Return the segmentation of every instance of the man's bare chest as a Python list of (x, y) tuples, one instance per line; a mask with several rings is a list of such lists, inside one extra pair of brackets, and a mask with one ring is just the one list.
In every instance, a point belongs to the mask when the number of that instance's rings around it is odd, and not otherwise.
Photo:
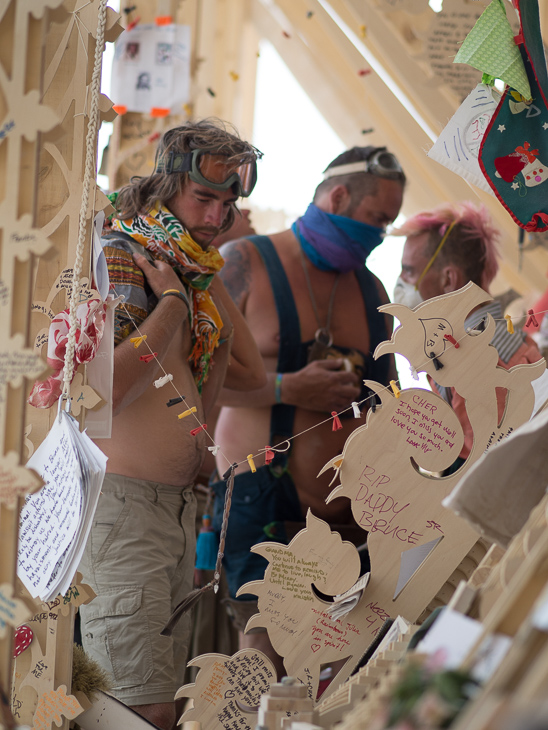
[(369, 331), (364, 301), (360, 287), (354, 274), (337, 275), (320, 272), (307, 278), (299, 265), (286, 270), (287, 282), (291, 296), (280, 295), (277, 307), (271, 282), (265, 270), (257, 276), (249, 295), (246, 307), (246, 318), (263, 357), (276, 357), (280, 346), (280, 319), (278, 310), (283, 309), (282, 321), (293, 321), (297, 319), (302, 343), (313, 341), (319, 329), (327, 329), (335, 345), (369, 352)]

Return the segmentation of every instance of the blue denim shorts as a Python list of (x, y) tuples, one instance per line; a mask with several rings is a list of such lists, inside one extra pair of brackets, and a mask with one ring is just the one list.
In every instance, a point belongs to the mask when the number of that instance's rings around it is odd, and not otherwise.
[[(262, 579), (268, 563), (263, 557), (250, 552), (250, 548), (257, 543), (268, 541), (288, 543), (284, 522), (305, 522), (295, 486), (284, 462), (277, 463), (277, 458), (271, 465), (259, 467), (254, 474), (250, 471), (235, 476), (233, 493), (224, 553), (224, 568), (229, 588), (230, 596), (234, 598), (240, 586), (250, 581)], [(219, 535), (221, 528), (226, 488), (224, 480), (211, 483), (216, 495), (214, 507), (213, 528)], [(237, 600), (249, 600), (255, 598), (250, 594), (243, 594)]]

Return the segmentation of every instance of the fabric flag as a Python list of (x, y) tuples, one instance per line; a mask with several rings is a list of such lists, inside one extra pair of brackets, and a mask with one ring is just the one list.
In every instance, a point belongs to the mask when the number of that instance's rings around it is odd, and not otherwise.
[(480, 17), (464, 41), (453, 62), (467, 64), (495, 78), (500, 79), (517, 91), (527, 100), (531, 100), (531, 90), (521, 55), (514, 39), (514, 33), (507, 18), (503, 0), (493, 0)]

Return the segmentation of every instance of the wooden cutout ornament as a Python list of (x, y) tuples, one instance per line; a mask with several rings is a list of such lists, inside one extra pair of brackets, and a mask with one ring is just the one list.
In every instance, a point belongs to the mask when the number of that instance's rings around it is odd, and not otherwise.
[(193, 699), (193, 706), (185, 710), (178, 724), (190, 721), (200, 721), (201, 730), (216, 730), (220, 727), (237, 727), (241, 730), (254, 730), (257, 724), (257, 709), (262, 695), (268, 691), (272, 683), (276, 681), (276, 672), (269, 658), (259, 650), (243, 649), (231, 656), (211, 653), (196, 657), (187, 665), (200, 667), (195, 683), (182, 686), (175, 695), (175, 699), (186, 697)]
[(38, 474), (33, 470), (19, 464), (19, 458), (16, 452), (12, 451), (0, 458), (0, 504), (12, 510), (16, 508), (19, 499), (37, 491), (43, 486), (44, 482)]
[(61, 685), (55, 690), (51, 690), (45, 693), (39, 698), (34, 717), (34, 721), (33, 730), (50, 730), (53, 722), (60, 727), (63, 721), (61, 718), (74, 719), (85, 710), (75, 697), (71, 695), (67, 695), (67, 690), (66, 685)]
[(22, 623), (30, 614), (24, 602), (13, 596), (14, 592), (13, 586), (7, 582), (0, 585), (0, 639), (5, 638), (7, 626), (15, 627)]
[(42, 603), (43, 606), (47, 606), (48, 610), (58, 612), (65, 616), (69, 615), (69, 607), (71, 606), (75, 608), (90, 603), (96, 595), (92, 588), (88, 584), (82, 583), (82, 574), (77, 572), (73, 582), (67, 591), (63, 596), (59, 595), (52, 601)]
[(101, 397), (91, 386), (83, 384), (83, 373), (77, 372), (71, 384), (70, 392), (71, 412), (73, 416), (78, 417), (82, 408), (89, 410), (101, 407), (106, 403)]
[[(492, 300), (491, 296), (471, 282), (458, 291), (427, 300), (411, 310), (403, 305), (391, 304), (381, 307), (380, 311), (394, 315), (401, 323), (389, 342), (381, 343), (375, 351), (375, 358), (387, 353), (398, 352), (408, 359), (415, 370), (428, 373), (440, 386), (453, 387), (466, 401), (466, 408), (474, 436), (474, 445), (470, 456), (476, 458), (490, 445), (503, 438), (528, 419), (532, 412), (535, 397), (531, 382), (542, 375), (545, 368), (545, 360), (531, 365), (519, 365), (508, 370), (498, 366), (498, 354), (496, 348), (490, 345), (495, 329), (495, 323), (490, 314), (483, 332), (475, 335), (466, 333), (463, 321), (473, 309)], [(498, 424), (496, 388), (503, 388), (509, 391), (507, 404), (502, 421)], [(444, 369), (437, 371), (429, 356), (430, 351), (441, 354)], [(448, 332), (461, 344), (459, 349), (439, 343)], [(442, 311), (447, 311), (446, 317), (439, 317)]]
[[(264, 579), (244, 585), (239, 592), (257, 594), (260, 613), (250, 619), (246, 628), (265, 626), (274, 649), (283, 657), (286, 671), (308, 685), (314, 698), (320, 666), (338, 659), (349, 659), (323, 695), (327, 696), (351, 671), (387, 618), (399, 615), (414, 623), (478, 540), (477, 533), (440, 504), (442, 500), (489, 444), (511, 432), (531, 415), (535, 397), (530, 382), (542, 373), (546, 363), (518, 366), (507, 371), (497, 366), (498, 353), (490, 344), (496, 323), (489, 316), (485, 331), (475, 335), (466, 333), (463, 322), (471, 311), (492, 298), (472, 283), (459, 291), (424, 302), (413, 310), (401, 305), (384, 305), (380, 310), (395, 315), (401, 323), (390, 340), (378, 346), (374, 357), (390, 352), (401, 352), (417, 371), (425, 371), (443, 386), (454, 386), (466, 401), (467, 411), (474, 430), (474, 447), (466, 463), (453, 475), (441, 478), (435, 475), (452, 464), (459, 455), (464, 437), (456, 414), (442, 398), (428, 390), (413, 388), (395, 392), (369, 380), (365, 383), (381, 400), (382, 408), (368, 411), (366, 424), (351, 433), (342, 453), (332, 458), (324, 469), (335, 467), (342, 483), (328, 496), (328, 501), (343, 496), (351, 499), (354, 518), (369, 533), (367, 539), (371, 561), (371, 578), (358, 605), (344, 618), (353, 629), (327, 623), (325, 608), (330, 597), (353, 586), (358, 575), (357, 550), (310, 513), (307, 517), (307, 527), (295, 536), (289, 546), (264, 542), (251, 549), (269, 560)], [(508, 389), (507, 408), (499, 425), (495, 387)], [(444, 367), (437, 371), (429, 353), (437, 355)], [(350, 646), (339, 647), (335, 637), (346, 639), (351, 634)], [(461, 345), (457, 350), (443, 335), (449, 334)], [(329, 580), (318, 573), (327, 565)]]
[(333, 619), (327, 611), (333, 597), (351, 588), (358, 580), (360, 569), (359, 554), (353, 544), (342, 540), (339, 533), (331, 530), (326, 522), (314, 516), (309, 509), (306, 520), (306, 528), (300, 531), (287, 546), (280, 543), (266, 542), (252, 546), (251, 551), (260, 555), (268, 561), (264, 579), (247, 583), (239, 589), (238, 594), (250, 593), (257, 595), (259, 612), (249, 620), (245, 630), (258, 627), (266, 628), (275, 651), (283, 657), (287, 674), (298, 679), (308, 687), (308, 697), (316, 699), (321, 665), (347, 658), (346, 666), (354, 665), (360, 659), (371, 640), (368, 627), (376, 618), (374, 609), (352, 610), (342, 619)]

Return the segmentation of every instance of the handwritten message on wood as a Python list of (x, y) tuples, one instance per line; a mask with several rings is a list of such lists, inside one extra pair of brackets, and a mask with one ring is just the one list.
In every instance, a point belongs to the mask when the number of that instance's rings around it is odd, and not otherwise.
[(194, 707), (184, 712), (180, 722), (198, 720), (201, 724), (202, 730), (213, 730), (222, 727), (228, 730), (254, 730), (257, 723), (257, 714), (255, 710), (258, 706), (262, 695), (267, 692), (272, 682), (276, 681), (276, 673), (269, 659), (260, 650), (242, 649), (231, 657), (218, 654), (209, 654), (203, 655), (189, 662), (189, 666), (201, 667), (194, 684), (186, 685), (180, 688), (176, 695), (176, 699), (183, 697), (194, 698)]

